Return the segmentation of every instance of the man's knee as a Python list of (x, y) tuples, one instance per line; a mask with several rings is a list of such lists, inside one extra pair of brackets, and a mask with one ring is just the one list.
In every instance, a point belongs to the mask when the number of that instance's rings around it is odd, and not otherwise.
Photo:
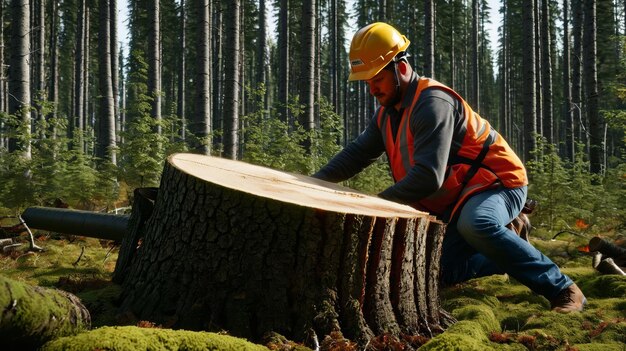
[(467, 240), (476, 239), (484, 239), (489, 237), (498, 229), (499, 225), (494, 217), (478, 214), (473, 211), (463, 211), (459, 217), (456, 225), (459, 233), (462, 236)]

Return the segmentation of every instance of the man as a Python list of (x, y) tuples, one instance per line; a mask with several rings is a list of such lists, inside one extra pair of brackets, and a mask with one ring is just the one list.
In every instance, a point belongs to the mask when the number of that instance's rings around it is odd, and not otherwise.
[(379, 193), (379, 197), (409, 205), (436, 215), (448, 223), (441, 260), (442, 278), (444, 284), (453, 284), (477, 277), (506, 273), (548, 299), (553, 310), (564, 313), (582, 310), (586, 300), (579, 288), (548, 258), (506, 226), (521, 212), (526, 199), (528, 182), (524, 165), (503, 138), (454, 91), (438, 82), (417, 75), (406, 60), (409, 40), (389, 24), (377, 22), (364, 27), (357, 31), (351, 43), (350, 54), (351, 72), (348, 80), (365, 80), (380, 105), (365, 131), (313, 176), (320, 179), (335, 182), (343, 181), (355, 175), (386, 152), (396, 184)]

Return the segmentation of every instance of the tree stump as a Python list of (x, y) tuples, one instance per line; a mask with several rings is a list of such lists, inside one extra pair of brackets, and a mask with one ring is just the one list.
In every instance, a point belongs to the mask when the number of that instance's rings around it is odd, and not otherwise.
[(201, 330), (226, 330), (231, 334), (256, 340), (270, 330), (298, 341), (316, 334), (320, 339), (334, 331), (341, 331), (343, 335), (364, 345), (373, 336), (385, 333), (429, 336), (444, 329), (450, 320), (439, 304), (439, 261), (444, 225), (427, 214), (406, 206), (362, 194), (350, 189), (309, 177), (214, 157), (189, 154), (175, 154), (168, 158), (151, 214), (147, 217), (143, 200), (140, 210), (133, 209), (128, 237), (134, 250), (127, 250), (116, 268), (115, 279), (123, 285), (121, 311), (135, 318), (155, 322), (167, 327)]

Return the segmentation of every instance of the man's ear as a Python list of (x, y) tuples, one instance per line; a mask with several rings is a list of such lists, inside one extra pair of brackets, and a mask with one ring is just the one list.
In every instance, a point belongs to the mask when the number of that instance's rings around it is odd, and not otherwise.
[(409, 71), (409, 65), (405, 60), (401, 60), (397, 63), (398, 67), (398, 71), (402, 76), (406, 76), (408, 71)]

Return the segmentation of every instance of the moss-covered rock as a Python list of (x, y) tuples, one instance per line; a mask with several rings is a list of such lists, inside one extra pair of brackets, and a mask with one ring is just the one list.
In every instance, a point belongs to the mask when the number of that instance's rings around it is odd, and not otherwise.
[(249, 342), (243, 339), (207, 332), (198, 332), (179, 330), (134, 327), (127, 326), (125, 327), (104, 327), (70, 337), (64, 337), (45, 344), (41, 351), (61, 351), (70, 350), (77, 351), (108, 350), (125, 351), (144, 350), (148, 351), (169, 350), (206, 351), (210, 350), (229, 351), (268, 351), (266, 347)]
[(34, 349), (48, 341), (59, 337), (76, 334), (90, 328), (90, 316), (88, 311), (76, 296), (60, 290), (44, 288), (37, 286), (32, 286), (28, 284), (0, 276), (0, 333), (1, 347), (11, 349)]

